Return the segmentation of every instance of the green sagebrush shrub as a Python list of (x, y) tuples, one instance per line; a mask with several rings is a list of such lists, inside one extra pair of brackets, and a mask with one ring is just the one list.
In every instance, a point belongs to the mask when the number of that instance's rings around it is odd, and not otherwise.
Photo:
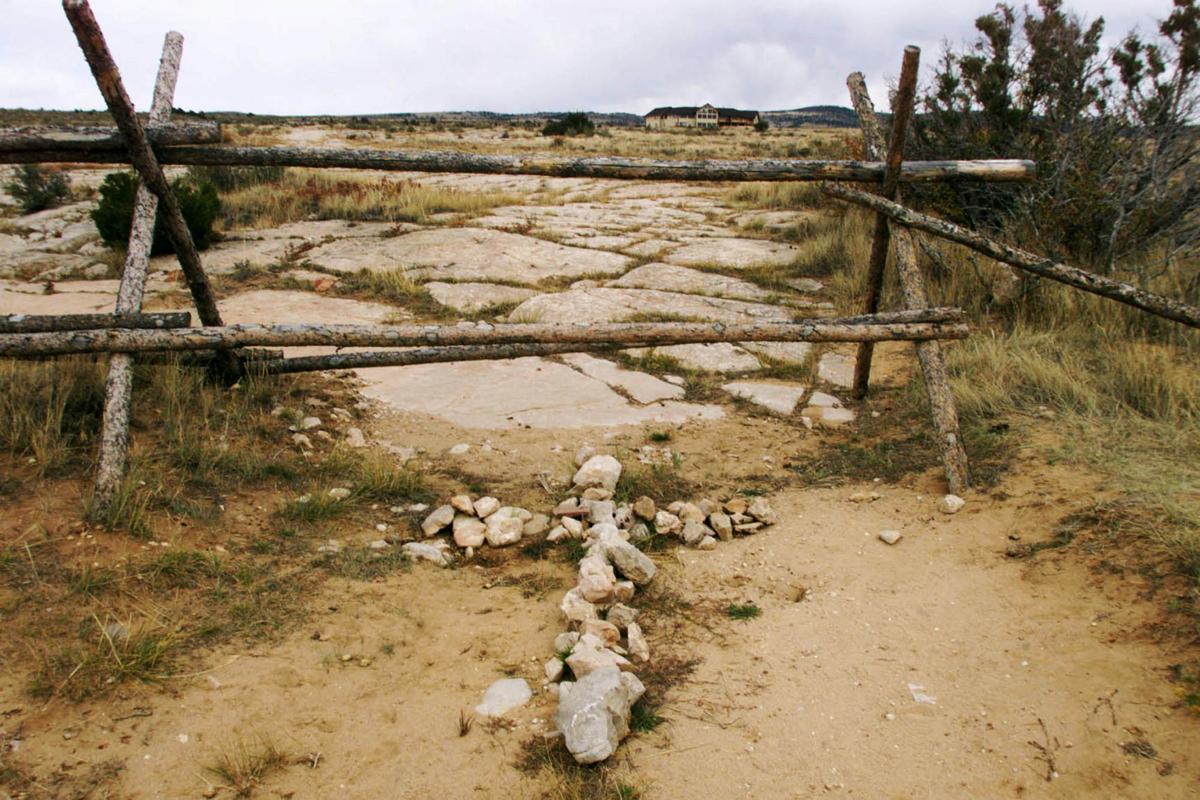
[(15, 179), (8, 183), (5, 188), (17, 201), (23, 212), (27, 214), (61, 205), (70, 195), (70, 184), (68, 176), (58, 170), (49, 170), (34, 164), (26, 164), (17, 169)]
[(570, 112), (562, 119), (549, 122), (543, 128), (542, 135), (549, 136), (590, 136), (595, 134), (595, 126), (585, 112)]
[[(104, 242), (110, 246), (126, 246), (130, 235), (137, 184), (137, 176), (129, 172), (117, 172), (106, 177), (99, 189), (100, 199), (98, 207), (91, 215)], [(197, 249), (205, 250), (214, 239), (213, 224), (220, 211), (220, 202), (215, 187), (210, 183), (199, 183), (186, 178), (177, 178), (171, 186)], [(174, 249), (166, 232), (161, 213), (156, 220), (151, 255), (173, 254)]]

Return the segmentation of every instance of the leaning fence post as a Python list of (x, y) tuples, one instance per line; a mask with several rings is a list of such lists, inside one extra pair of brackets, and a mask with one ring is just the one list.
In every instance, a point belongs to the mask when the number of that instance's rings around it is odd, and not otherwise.
[(180, 208), (125, 89), (119, 72), (87, 0), (63, 0), (63, 7), (110, 112), (128, 147), (130, 159), (145, 184), (158, 198), (167, 232), (175, 249), (202, 323), (208, 326), (218, 326), (222, 324), (216, 301)]
[[(119, 353), (112, 356), (108, 372), (94, 495), (95, 501), (101, 509), (110, 504), (125, 472), (128, 452), (133, 358), (130, 354)], [(115, 306), (116, 314), (140, 312), (142, 305), (159, 199), (146, 187), (145, 181), (139, 181), (127, 254)], [(151, 123), (167, 121), (170, 117), (182, 50), (183, 36), (173, 31), (166, 34), (155, 85), (149, 119)]]
[[(892, 128), (886, 156), (886, 168), (878, 194), (888, 199), (899, 199), (899, 179), (908, 125), (913, 111), (919, 67), (920, 48), (910, 45), (905, 48), (898, 88), (893, 111)], [(875, 313), (879, 306), (890, 239), (889, 220), (884, 214), (877, 214), (862, 309), (865, 314)], [(853, 73), (848, 80), (853, 102), (862, 122), (865, 147), (877, 150), (882, 137), (861, 73)], [(874, 344), (863, 342), (858, 348), (853, 384), (853, 396), (863, 398), (868, 390)], [(868, 136), (875, 138), (871, 145), (865, 144)], [(879, 157), (876, 152), (869, 157)]]
[[(939, 343), (935, 339), (917, 342), (916, 351), (923, 374), (939, 448), (941, 452), (949, 491), (957, 494), (969, 485), (969, 470), (966, 454), (963, 448), (956, 409)], [(927, 308), (928, 300), (923, 278), (917, 263), (915, 247), (911, 233), (907, 229), (897, 226), (891, 232), (890, 237), (906, 309)], [(866, 118), (875, 114), (864, 83), (859, 75), (857, 90), (852, 84), (851, 97), (859, 114), (868, 158), (883, 151), (883, 141), (876, 121)], [(909, 61), (907, 48), (905, 62)]]

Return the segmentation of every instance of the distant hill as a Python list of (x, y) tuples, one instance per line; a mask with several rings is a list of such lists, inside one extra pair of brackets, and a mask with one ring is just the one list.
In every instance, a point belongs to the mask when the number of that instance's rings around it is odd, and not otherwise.
[(853, 128), (858, 126), (857, 116), (852, 108), (832, 105), (819, 105), (787, 110), (766, 111), (761, 114), (772, 126), (781, 127), (819, 126), (824, 127), (844, 127)]

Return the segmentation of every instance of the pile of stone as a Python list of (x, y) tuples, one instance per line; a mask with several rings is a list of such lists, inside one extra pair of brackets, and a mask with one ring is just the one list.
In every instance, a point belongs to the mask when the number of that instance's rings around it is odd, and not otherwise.
[(558, 519), (546, 538), (551, 541), (573, 538), (589, 543), (598, 537), (597, 526), (614, 525), (621, 538), (638, 544), (657, 534), (678, 536), (685, 545), (702, 549), (714, 549), (718, 541), (729, 541), (737, 534), (752, 534), (777, 521), (777, 516), (764, 498), (734, 498), (721, 505), (707, 498), (695, 502), (675, 501), (661, 509), (651, 497), (641, 496), (630, 504), (616, 504), (611, 497), (622, 472), (620, 463), (613, 456), (588, 454), (586, 447), (576, 458), (580, 468), (573, 478), (575, 495), (556, 506), (552, 513)]
[(496, 497), (486, 496), (474, 499), (464, 493), (451, 498), (449, 503), (433, 510), (420, 524), (425, 537), (434, 537), (449, 528), (456, 545), (466, 551), (467, 558), (473, 555), (475, 549), (485, 544), (495, 547), (504, 547), (518, 543), (525, 537), (546, 533), (551, 519), (546, 514), (535, 514), (523, 508), (503, 505)]

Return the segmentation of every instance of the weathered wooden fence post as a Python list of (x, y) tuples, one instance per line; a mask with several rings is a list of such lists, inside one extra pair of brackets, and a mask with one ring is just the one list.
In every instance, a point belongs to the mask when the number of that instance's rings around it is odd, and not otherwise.
[(63, 0), (63, 8), (110, 112), (126, 142), (130, 160), (150, 191), (158, 198), (167, 232), (175, 249), (200, 319), (204, 325), (219, 327), (222, 323), (215, 299), (180, 208), (134, 109), (101, 31), (87, 0)]
[[(879, 189), (880, 196), (890, 199), (899, 199), (899, 178), (908, 125), (914, 108), (919, 65), (920, 49), (910, 45), (905, 49), (893, 114), (891, 134), (886, 155), (886, 170)], [(877, 213), (862, 310), (866, 315), (878, 311), (890, 241), (889, 219), (884, 215)], [(864, 148), (872, 159), (879, 157), (877, 144), (882, 143), (882, 136), (861, 73), (853, 73), (847, 81), (856, 110), (863, 121)], [(863, 342), (858, 348), (853, 385), (853, 396), (863, 398), (868, 390), (874, 343)], [(867, 145), (868, 134), (875, 140)]]
[[(105, 508), (110, 504), (125, 472), (128, 452), (133, 358), (130, 354), (119, 353), (112, 356), (107, 379), (94, 497), (98, 507)], [(147, 187), (144, 181), (139, 181), (127, 254), (115, 306), (116, 314), (141, 312), (159, 200)], [(155, 85), (149, 118), (151, 123), (168, 121), (171, 113), (183, 44), (183, 35), (173, 31), (166, 34)]]
[[(944, 360), (939, 343), (933, 339), (916, 343), (917, 356), (922, 369), (938, 444), (942, 456), (949, 492), (958, 494), (969, 485), (969, 468), (962, 442), (954, 399), (950, 390)], [(915, 245), (911, 234), (907, 229), (898, 226), (889, 234), (906, 308), (913, 309), (928, 307), (928, 297), (917, 261)], [(864, 81), (852, 75), (849, 84), (858, 83), (857, 90), (851, 85), (851, 98), (858, 112), (868, 154), (882, 152), (884, 145)], [(909, 63), (911, 50), (913, 61), (919, 54), (918, 48), (907, 48), (904, 62)], [(915, 82), (915, 63), (912, 74)]]

